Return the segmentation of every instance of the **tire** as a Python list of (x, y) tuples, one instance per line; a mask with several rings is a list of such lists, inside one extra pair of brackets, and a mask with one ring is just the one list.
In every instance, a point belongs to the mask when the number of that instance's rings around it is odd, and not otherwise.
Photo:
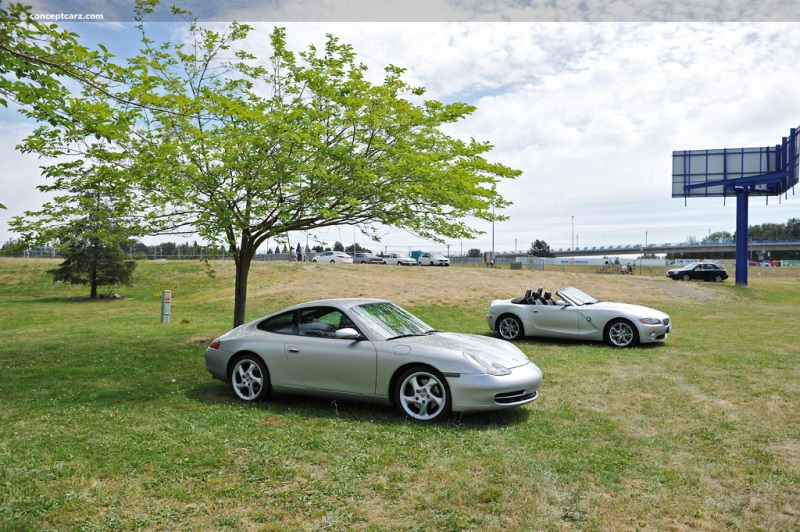
[(611, 321), (606, 328), (605, 333), (605, 341), (609, 346), (622, 348), (629, 347), (639, 344), (639, 339), (638, 330), (630, 321), (623, 319), (617, 319)]
[(510, 314), (507, 314), (500, 317), (497, 322), (496, 327), (497, 332), (501, 338), (510, 341), (514, 341), (520, 339), (524, 336), (524, 329), (521, 320), (515, 316)]
[(713, 280), (718, 283), (723, 281), (723, 279), (721, 275), (716, 275)]
[(683, 274), (683, 277), (682, 275), (681, 280), (685, 281), (689, 281), (690, 280), (690, 276), (687, 274)]
[(235, 395), (241, 400), (247, 402), (257, 402), (262, 401), (268, 397), (270, 393), (270, 384), (269, 373), (263, 361), (259, 356), (252, 354), (245, 354), (235, 360), (230, 376), (231, 387)]
[(451, 408), (451, 402), (449, 386), (443, 376), (437, 371), (431, 368), (423, 366), (414, 366), (403, 372), (397, 381), (394, 393), (395, 404), (400, 411), (410, 419), (420, 422), (433, 422), (441, 420), (449, 415)]

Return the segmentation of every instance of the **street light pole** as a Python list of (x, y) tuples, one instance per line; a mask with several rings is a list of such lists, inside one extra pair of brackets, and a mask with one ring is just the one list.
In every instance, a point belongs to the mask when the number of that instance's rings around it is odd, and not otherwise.
[(575, 247), (574, 228), (574, 216), (571, 216), (572, 224), (572, 231), (571, 248), (574, 254)]

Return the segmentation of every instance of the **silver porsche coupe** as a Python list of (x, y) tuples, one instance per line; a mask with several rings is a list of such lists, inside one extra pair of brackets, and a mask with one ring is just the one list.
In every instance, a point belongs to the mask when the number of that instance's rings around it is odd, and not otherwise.
[(358, 298), (314, 301), (293, 306), (240, 326), (213, 341), (205, 352), (206, 367), (213, 377), (229, 384), (237, 398), (249, 402), (262, 400), (273, 394), (297, 394), (394, 405), (410, 419), (426, 422), (443, 419), (451, 412), (471, 412), (509, 408), (532, 402), (537, 398), (543, 372), (522, 352), (510, 343), (490, 337), (438, 331), (395, 304), (385, 300)]
[(526, 336), (602, 341), (614, 347), (627, 347), (642, 343), (659, 342), (665, 340), (672, 329), (670, 317), (663, 312), (647, 307), (629, 304), (600, 301), (574, 287), (565, 287), (556, 292), (556, 297), (540, 288), (536, 290), (528, 289), (524, 295), (513, 299), (492, 301), (486, 318), (490, 329), (506, 340), (516, 340)]

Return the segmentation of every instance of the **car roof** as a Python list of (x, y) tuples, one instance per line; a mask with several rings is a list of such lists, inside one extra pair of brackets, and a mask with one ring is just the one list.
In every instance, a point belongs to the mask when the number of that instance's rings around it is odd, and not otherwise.
[(333, 298), (329, 299), (315, 300), (297, 304), (283, 309), (277, 312), (282, 312), (286, 311), (318, 306), (334, 306), (348, 308), (370, 303), (385, 303), (389, 301), (377, 298)]

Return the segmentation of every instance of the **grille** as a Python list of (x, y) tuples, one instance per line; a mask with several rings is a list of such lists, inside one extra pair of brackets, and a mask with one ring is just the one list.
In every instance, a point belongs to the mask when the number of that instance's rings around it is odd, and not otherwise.
[(519, 391), (507, 392), (495, 395), (495, 402), (499, 404), (512, 404), (525, 401), (534, 398), (538, 395), (537, 391), (526, 393), (524, 389)]

